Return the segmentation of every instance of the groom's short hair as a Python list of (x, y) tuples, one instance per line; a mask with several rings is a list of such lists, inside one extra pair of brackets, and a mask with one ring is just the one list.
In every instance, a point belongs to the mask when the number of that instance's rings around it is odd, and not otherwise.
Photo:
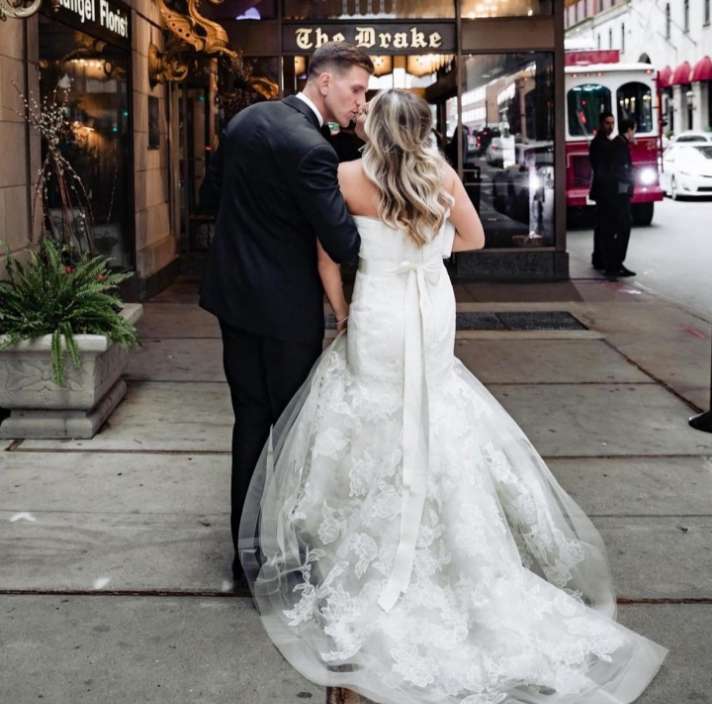
[(369, 74), (373, 74), (375, 69), (372, 61), (365, 49), (349, 42), (342, 41), (338, 42), (328, 42), (317, 48), (310, 59), (308, 75), (308, 79), (314, 78), (330, 68), (334, 68), (344, 72), (354, 66), (358, 66), (366, 70)]

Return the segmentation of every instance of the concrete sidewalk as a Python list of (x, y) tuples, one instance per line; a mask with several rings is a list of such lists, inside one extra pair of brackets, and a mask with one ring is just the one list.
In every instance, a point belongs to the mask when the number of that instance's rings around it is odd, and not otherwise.
[[(145, 342), (129, 368), (129, 394), (96, 438), (89, 441), (30, 441), (6, 443), (0, 461), (0, 702), (74, 704), (104, 701), (113, 704), (268, 704), (323, 702), (324, 692), (292, 671), (264, 635), (249, 600), (228, 594), (230, 549), (228, 513), (231, 410), (222, 372), (219, 331), (214, 319), (196, 307), (196, 283), (186, 279), (147, 303), (141, 327)], [(566, 489), (589, 514), (606, 539), (619, 593), (621, 621), (672, 650), (657, 680), (640, 701), (644, 704), (712, 703), (712, 676), (708, 665), (712, 603), (712, 437), (689, 429), (687, 417), (707, 406), (711, 323), (657, 298), (633, 284), (602, 281), (582, 272), (579, 278), (560, 284), (472, 284), (456, 286), (460, 311), (568, 311), (587, 326), (589, 331), (469, 331), (458, 336), (456, 352), (518, 421)]]

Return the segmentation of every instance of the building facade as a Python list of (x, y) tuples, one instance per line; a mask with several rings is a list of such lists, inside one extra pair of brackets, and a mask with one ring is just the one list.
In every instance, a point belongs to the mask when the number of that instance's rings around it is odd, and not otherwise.
[(177, 124), (178, 95), (168, 84), (149, 84), (148, 57), (150, 43), (164, 45), (159, 13), (152, 0), (131, 0), (131, 5), (114, 0), (61, 0), (55, 10), (49, 3), (27, 21), (9, 18), (0, 24), (0, 92), (3, 100), (0, 115), (0, 143), (4, 144), (5, 156), (0, 162), (0, 237), (12, 253), (20, 257), (38, 235), (40, 227), (51, 228), (60, 206), (58, 193), (50, 187), (45, 214), (35, 198), (38, 172), (45, 155), (41, 138), (23, 119), (23, 95), (34, 101), (57, 100), (64, 103), (72, 134), (64, 154), (82, 180), (92, 211), (97, 250), (110, 257), (115, 268), (136, 272), (127, 293), (140, 299), (164, 286), (176, 273), (180, 226), (179, 163)]
[[(242, 52), (245, 74), (277, 88), (279, 96), (295, 93), (304, 85), (311, 52), (328, 39), (347, 38), (368, 48), (377, 67), (370, 90), (399, 86), (422, 96), (432, 108), (437, 142), (460, 174), (485, 226), (487, 245), (484, 251), (455, 256), (449, 270), (458, 279), (507, 279), (552, 280), (569, 278), (565, 215), (564, 6), (551, 0), (229, 0), (201, 9), (226, 29), (231, 48)], [(69, 157), (89, 189), (99, 251), (110, 256), (117, 267), (135, 271), (134, 294), (144, 298), (167, 284), (195, 250), (205, 246), (208, 216), (201, 211), (197, 195), (207, 160), (231, 111), (225, 99), (216, 101), (217, 85), (214, 73), (204, 70), (182, 82), (154, 83), (151, 78), (152, 61), (165, 47), (167, 33), (154, 0), (53, 0), (45, 0), (46, 6), (33, 18), (0, 23), (0, 67), (2, 103), (0, 137), (12, 153), (0, 165), (0, 236), (14, 253), (28, 249), (32, 238), (34, 178), (44, 155), (41, 141), (20, 117), (22, 102), (14, 83), (27, 95), (42, 97), (60, 89), (66, 97), (73, 135)], [(50, 201), (43, 225), (52, 222), (54, 204)], [(335, 142), (344, 146), (345, 134), (334, 134)]]
[(457, 255), (450, 272), (459, 279), (559, 279), (568, 277), (565, 225), (563, 75), (563, 4), (556, 2), (533, 0), (324, 0), (317, 2), (286, 0), (231, 3), (227, 0), (213, 15), (226, 28), (232, 47), (241, 47), (252, 74), (265, 76), (286, 95), (299, 91), (305, 82), (311, 53), (324, 41), (345, 38), (367, 48), (377, 66), (369, 90), (399, 87), (415, 92), (427, 101), (432, 111), (437, 141), (453, 166), (457, 168), (486, 228), (486, 249), (479, 253)]
[(661, 107), (667, 134), (675, 134), (688, 129), (711, 131), (712, 127), (712, 0), (567, 0), (565, 12), (566, 41), (569, 46), (619, 50), (623, 62), (648, 62), (659, 72), (659, 85), (662, 95)]

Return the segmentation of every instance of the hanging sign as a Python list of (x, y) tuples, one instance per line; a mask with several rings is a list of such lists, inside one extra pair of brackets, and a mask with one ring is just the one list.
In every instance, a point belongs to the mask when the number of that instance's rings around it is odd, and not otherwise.
[(450, 53), (455, 52), (455, 24), (437, 24), (433, 23), (420, 25), (408, 24), (339, 24), (306, 25), (287, 24), (283, 25), (283, 49), (285, 53), (309, 54), (328, 41), (348, 41), (366, 49), (373, 54), (435, 53), (443, 52)]
[(130, 30), (131, 20), (129, 8), (114, 0), (58, 0), (57, 7), (45, 11), (46, 15), (56, 18), (82, 31), (122, 46), (130, 47)]

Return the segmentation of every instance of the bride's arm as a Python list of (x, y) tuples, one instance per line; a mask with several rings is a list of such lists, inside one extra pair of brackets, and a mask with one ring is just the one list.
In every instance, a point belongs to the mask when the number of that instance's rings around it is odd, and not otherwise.
[(320, 242), (317, 239), (318, 261), (318, 270), (326, 296), (337, 320), (337, 329), (339, 332), (346, 327), (346, 320), (348, 316), (348, 305), (343, 290), (343, 286), (340, 268), (338, 264), (333, 261), (326, 252)]
[(454, 199), (449, 218), (456, 230), (455, 238), (452, 251), (456, 252), (476, 250), (484, 247), (485, 242), (484, 231), (479, 217), (456, 171), (447, 165), (446, 177), (448, 181), (448, 190)]

